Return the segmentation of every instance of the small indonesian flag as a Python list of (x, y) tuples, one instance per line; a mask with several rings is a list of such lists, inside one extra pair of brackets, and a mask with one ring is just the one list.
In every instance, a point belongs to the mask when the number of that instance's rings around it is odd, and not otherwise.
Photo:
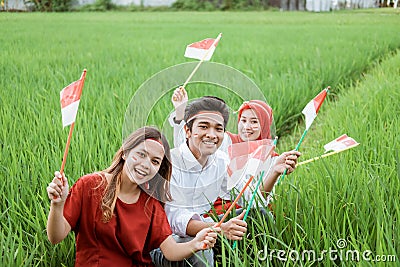
[(80, 79), (72, 83), (64, 88), (60, 93), (61, 110), (62, 114), (62, 119), (63, 127), (67, 126), (75, 122), (76, 117), (82, 91), (86, 74), (86, 70), (85, 69)]
[(354, 139), (350, 137), (345, 134), (343, 134), (343, 135), (323, 146), (326, 152), (331, 151), (338, 151), (350, 148), (354, 146), (357, 146), (359, 143), (354, 140)]
[(306, 130), (308, 130), (316, 117), (319, 110), (322, 104), (326, 97), (328, 90), (329, 89), (324, 89), (311, 101), (305, 107), (302, 112), (305, 116), (306, 124)]
[(222, 35), (221, 32), (216, 39), (210, 38), (205, 39), (201, 41), (193, 43), (187, 46), (184, 56), (190, 58), (196, 59), (204, 61), (209, 61), (211, 58)]
[(229, 166), (227, 171), (229, 176), (228, 183), (228, 189), (230, 190), (238, 184), (247, 182), (247, 177), (252, 175), (255, 176), (263, 170), (268, 171), (269, 166), (270, 162), (266, 160), (270, 158), (270, 151), (273, 147), (272, 140), (266, 139), (244, 142), (233, 144), (228, 147), (228, 153), (230, 160)]

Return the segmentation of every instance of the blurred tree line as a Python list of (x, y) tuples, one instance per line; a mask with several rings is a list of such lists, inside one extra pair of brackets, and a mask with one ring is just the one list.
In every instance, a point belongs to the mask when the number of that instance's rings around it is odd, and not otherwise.
[(270, 6), (269, 0), (178, 0), (172, 4), (172, 8), (180, 10), (205, 10), (209, 11), (216, 10), (244, 10), (251, 9), (249, 10), (256, 9), (268, 9)]
[(275, 0), (178, 0), (173, 3), (171, 7), (146, 7), (142, 5), (138, 6), (134, 5), (126, 6), (118, 6), (113, 3), (112, 0), (95, 0), (93, 4), (82, 6), (77, 5), (77, 0), (24, 0), (25, 5), (32, 11), (52, 12), (59, 12), (76, 10), (89, 11), (123, 10), (132, 11), (154, 11), (177, 10), (207, 11), (220, 10), (264, 10), (270, 7), (269, 2)]

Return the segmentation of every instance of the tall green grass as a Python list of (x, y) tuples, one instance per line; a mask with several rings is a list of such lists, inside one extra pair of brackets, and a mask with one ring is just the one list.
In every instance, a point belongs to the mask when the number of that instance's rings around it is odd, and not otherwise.
[[(250, 222), (251, 228), (248, 241), (243, 242), (238, 251), (229, 253), (231, 258), (244, 258), (242, 266), (256, 265), (267, 266), (293, 265), (316, 266), (361, 266), (376, 265), (375, 257), (392, 257), (392, 261), (378, 263), (383, 266), (398, 264), (400, 244), (398, 239), (400, 211), (399, 207), (400, 179), (399, 159), (400, 139), (397, 133), (399, 128), (400, 92), (400, 53), (390, 56), (358, 83), (339, 95), (339, 101), (325, 103), (311, 129), (301, 150), (307, 151), (302, 157), (314, 156), (323, 153), (322, 146), (345, 132), (362, 144), (352, 150), (299, 167), (293, 175), (276, 189), (275, 206), (274, 210), (276, 223), (269, 222), (265, 224), (259, 219)], [(266, 247), (270, 250), (277, 249), (285, 250), (284, 258), (293, 250), (298, 252), (314, 250), (319, 257), (323, 250), (336, 250), (343, 253), (343, 260), (332, 261), (327, 254), (323, 260), (314, 262), (308, 260), (290, 261), (282, 261), (273, 256), (271, 262), (269, 256), (265, 261), (257, 259), (257, 252)], [(355, 261), (349, 256), (346, 261), (345, 253), (357, 250), (360, 254), (360, 262)], [(368, 250), (372, 252), (370, 261), (363, 260), (361, 253)], [(346, 239), (347, 245), (341, 249), (336, 242), (341, 239)], [(290, 143), (295, 144), (295, 137), (286, 139), (286, 146)], [(262, 237), (253, 245), (258, 235)], [(298, 135), (304, 127), (299, 126)]]
[[(186, 44), (223, 32), (223, 37), (212, 60), (237, 68), (256, 82), (273, 108), (278, 136), (294, 132), (280, 143), (281, 148), (294, 146), (300, 128), (293, 128), (303, 107), (315, 94), (329, 84), (334, 91), (322, 108), (321, 114), (302, 147), (304, 158), (314, 156), (320, 146), (345, 132), (362, 143), (361, 147), (299, 169), (277, 189), (275, 225), (256, 214), (257, 219), (248, 221), (255, 225), (249, 229), (249, 239), (239, 243), (240, 252), (236, 255), (226, 249), (223, 264), (266, 265), (257, 261), (256, 253), (266, 244), (272, 248), (327, 249), (339, 238), (348, 238), (352, 247), (362, 249), (369, 248), (377, 254), (399, 252), (398, 233), (398, 151), (396, 129), (399, 120), (392, 114), (398, 114), (398, 55), (374, 72), (369, 72), (400, 46), (400, 37), (397, 33), (399, 22), (397, 13), (345, 13), (323, 14), (263, 12), (229, 13), (143, 13), (1, 14), (0, 19), (0, 91), (0, 178), (0, 226), (1, 266), (71, 266), (74, 261), (74, 241), (71, 235), (59, 245), (53, 246), (47, 241), (45, 229), (49, 204), (45, 189), (55, 170), (59, 169), (68, 130), (62, 129), (59, 101), (59, 91), (71, 82), (78, 79), (84, 67), (88, 72), (66, 168), (70, 184), (83, 174), (106, 168), (120, 145), (125, 110), (136, 89), (150, 76), (167, 67), (191, 60), (182, 58)], [(172, 109), (168, 95), (160, 99), (154, 113), (167, 115)], [(204, 95), (205, 90), (189, 84), (188, 89), (191, 97)], [(241, 100), (229, 97), (228, 104), (233, 108), (237, 108)], [(273, 266), (283, 263), (275, 260)], [(156, 124), (161, 126), (162, 118)], [(346, 94), (350, 89), (353, 95)]]

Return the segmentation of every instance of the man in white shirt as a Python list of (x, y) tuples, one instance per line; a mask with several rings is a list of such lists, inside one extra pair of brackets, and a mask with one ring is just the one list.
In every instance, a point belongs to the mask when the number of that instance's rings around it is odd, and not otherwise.
[[(215, 97), (203, 97), (194, 101), (187, 106), (184, 117), (185, 125), (186, 142), (171, 151), (171, 159), (173, 167), (170, 188), (173, 201), (165, 204), (165, 209), (169, 222), (178, 242), (185, 242), (194, 236), (201, 230), (208, 227), (212, 227), (215, 223), (210, 217), (204, 216), (218, 197), (229, 198), (227, 187), (227, 167), (229, 160), (226, 154), (218, 149), (223, 141), (225, 130), (229, 117), (229, 111), (224, 101)], [(247, 229), (247, 224), (243, 220), (244, 212), (221, 225), (222, 232), (229, 240), (241, 240)], [(204, 255), (204, 263), (196, 254), (187, 260), (194, 266), (213, 266), (213, 255), (211, 250)], [(169, 262), (162, 256), (160, 251), (153, 251), (151, 255), (156, 266), (184, 266), (184, 263)]]

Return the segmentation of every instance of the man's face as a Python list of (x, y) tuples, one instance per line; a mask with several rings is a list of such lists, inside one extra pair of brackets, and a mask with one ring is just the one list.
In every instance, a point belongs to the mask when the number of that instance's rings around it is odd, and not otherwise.
[(189, 120), (194, 120), (191, 132), (186, 126), (185, 128), (188, 141), (189, 148), (197, 159), (201, 158), (205, 158), (215, 153), (220, 146), (223, 140), (224, 136), (224, 120), (222, 116), (219, 112), (200, 112), (193, 117)]

